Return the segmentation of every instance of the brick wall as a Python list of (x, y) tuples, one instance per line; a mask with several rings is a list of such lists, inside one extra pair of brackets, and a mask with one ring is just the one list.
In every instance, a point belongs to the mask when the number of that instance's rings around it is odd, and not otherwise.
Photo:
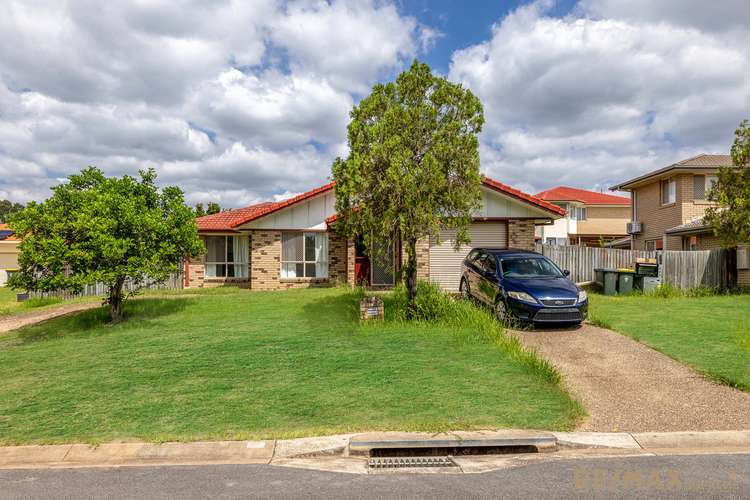
[(201, 288), (204, 286), (205, 268), (203, 255), (189, 259), (187, 275), (188, 277), (187, 284), (187, 288)]
[(329, 280), (331, 284), (344, 283), (348, 283), (348, 240), (334, 232), (329, 232)]
[(430, 275), (430, 258), (429, 260), (430, 252), (430, 238), (428, 236), (419, 239), (416, 244), (417, 264), (417, 279), (420, 280), (429, 281)]
[(266, 230), (252, 231), (250, 246), (251, 275), (251, 289), (256, 290), (274, 290), (279, 289), (280, 281), (281, 237), (281, 231)]
[[(694, 200), (694, 174), (681, 174), (676, 176), (676, 203), (668, 206), (661, 206), (660, 193), (660, 182), (658, 181), (636, 189), (636, 218), (643, 223), (643, 233), (634, 237), (634, 249), (644, 250), (646, 240), (660, 238), (666, 230), (701, 217), (705, 214), (705, 210), (713, 204), (704, 200)], [(668, 237), (666, 250), (682, 250), (682, 237)]]
[(535, 228), (534, 221), (530, 220), (509, 220), (508, 225), (508, 246), (511, 248), (534, 250), (535, 246), (534, 234)]
[(351, 239), (347, 241), (347, 249), (346, 278), (346, 282), (352, 286), (354, 286), (355, 282), (355, 267), (356, 249), (354, 240)]
[[(682, 224), (681, 207), (680, 199), (685, 190), (684, 183), (678, 181), (676, 188), (676, 203), (665, 206), (661, 206), (660, 189), (660, 184), (658, 180), (650, 184), (636, 189), (636, 220), (643, 223), (643, 233), (634, 236), (633, 243), (633, 248), (637, 250), (645, 250), (646, 241), (662, 238), (666, 230)], [(681, 250), (683, 240), (679, 237), (668, 238), (666, 250)]]

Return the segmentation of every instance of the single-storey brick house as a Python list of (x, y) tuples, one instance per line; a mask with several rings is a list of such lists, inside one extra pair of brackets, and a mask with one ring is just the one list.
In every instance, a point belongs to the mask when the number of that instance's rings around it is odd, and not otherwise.
[[(393, 265), (383, 266), (375, 260), (371, 263), (360, 243), (342, 238), (334, 230), (336, 216), (334, 184), (330, 183), (281, 202), (267, 202), (197, 218), (199, 233), (206, 246), (206, 255), (185, 262), (185, 287), (208, 287), (232, 284), (257, 290), (272, 290), (318, 286), (339, 283), (363, 283), (370, 286), (386, 287), (394, 284), (394, 268), (399, 266), (403, 255), (396, 244), (392, 250)], [(566, 213), (562, 208), (485, 177), (482, 184), (482, 204), (470, 228), (471, 245), (533, 249), (535, 224), (550, 224)], [(441, 233), (439, 240), (426, 238), (418, 243), (418, 277), (438, 283), (447, 290), (457, 290), (460, 277), (460, 265), (470, 246), (454, 252), (455, 231), (447, 230)]]

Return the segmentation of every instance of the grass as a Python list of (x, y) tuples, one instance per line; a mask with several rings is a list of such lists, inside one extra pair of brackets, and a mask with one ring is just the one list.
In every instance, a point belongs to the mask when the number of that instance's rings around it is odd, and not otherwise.
[(667, 355), (720, 382), (750, 392), (750, 294), (680, 296), (676, 294), (661, 296), (638, 295), (623, 297), (613, 297), (590, 293), (591, 307), (591, 321), (595, 324), (621, 332)]
[(7, 287), (0, 287), (0, 317), (21, 312), (27, 312), (34, 309), (44, 308), (50, 306), (60, 304), (63, 299), (55, 298), (34, 298), (21, 302), (17, 302), (17, 292)]
[[(105, 326), (106, 310), (95, 309), (0, 336), (0, 444), (87, 442), (142, 439), (147, 441), (279, 438), (372, 430), (438, 430), (516, 427), (571, 430), (583, 411), (558, 384), (556, 374), (543, 363), (491, 330), (488, 335), (475, 329), (488, 315), (468, 304), (453, 301), (463, 313), (475, 312), (476, 323), (458, 326), (445, 320), (408, 323), (396, 318), (361, 327), (358, 321), (358, 294), (342, 289), (320, 289), (279, 292), (215, 291), (178, 297), (146, 297), (126, 304), (127, 319), (118, 325)], [(387, 296), (392, 313), (398, 298)]]

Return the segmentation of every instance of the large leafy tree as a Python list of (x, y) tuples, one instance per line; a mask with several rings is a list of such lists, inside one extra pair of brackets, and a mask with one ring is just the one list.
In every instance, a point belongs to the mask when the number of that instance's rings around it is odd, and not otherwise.
[(155, 170), (141, 171), (139, 177), (107, 178), (98, 168), (91, 167), (69, 177), (67, 182), (53, 188), (53, 196), (41, 203), (30, 203), (24, 210), (12, 215), (10, 225), (23, 240), (20, 244), (19, 271), (9, 282), (13, 288), (38, 291), (68, 290), (79, 291), (87, 284), (102, 282), (108, 286), (107, 302), (113, 322), (121, 319), (123, 303), (127, 297), (123, 287), (128, 279), (138, 283), (163, 281), (177, 269), (180, 258), (199, 255), (203, 248), (197, 234), (197, 228), (192, 210), (184, 204), (183, 193), (178, 187), (157, 188)]
[(750, 122), (744, 120), (735, 131), (735, 140), (731, 149), (731, 154), (733, 166), (721, 167), (718, 173), (718, 179), (710, 195), (717, 205), (708, 209), (704, 218), (713, 228), (715, 233), (726, 246), (733, 246), (739, 243), (750, 243)]
[(21, 204), (16, 202), (12, 202), (9, 200), (4, 199), (0, 201), (0, 223), (5, 223), (8, 219), (11, 214), (20, 211), (25, 207)]
[[(421, 237), (437, 236), (441, 228), (457, 228), (457, 246), (468, 242), (468, 229), (474, 210), (479, 207), (481, 178), (479, 170), (478, 135), (484, 122), (482, 106), (478, 98), (462, 86), (432, 74), (429, 66), (415, 61), (409, 69), (398, 76), (395, 82), (374, 85), (372, 92), (353, 108), (348, 129), (349, 156), (345, 159), (337, 158), (333, 165), (333, 176), (336, 183), (336, 209), (342, 216), (337, 224), (338, 230), (349, 237), (363, 237), (366, 248), (383, 248), (373, 242), (392, 241), (394, 237), (403, 242), (407, 257), (403, 271), (412, 306), (415, 300), (417, 267), (416, 244)], [(384, 255), (373, 255), (381, 260)]]

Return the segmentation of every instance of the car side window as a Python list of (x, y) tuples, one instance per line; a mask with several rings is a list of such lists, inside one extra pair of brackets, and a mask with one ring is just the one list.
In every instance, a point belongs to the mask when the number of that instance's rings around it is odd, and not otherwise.
[(483, 266), (486, 272), (493, 274), (496, 274), (497, 268), (496, 260), (494, 256), (489, 254), (484, 254), (484, 264)]
[(477, 249), (471, 251), (468, 255), (466, 260), (471, 263), (475, 263), (477, 259), (480, 254), (479, 250), (475, 250)]

